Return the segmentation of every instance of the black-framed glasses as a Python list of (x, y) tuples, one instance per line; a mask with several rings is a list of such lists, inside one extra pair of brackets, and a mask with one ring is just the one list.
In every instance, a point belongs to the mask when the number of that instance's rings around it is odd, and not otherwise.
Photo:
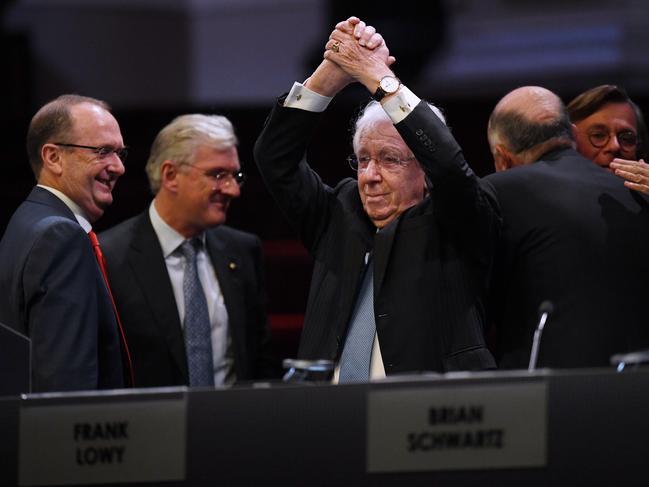
[(105, 159), (113, 153), (115, 153), (122, 163), (125, 163), (126, 159), (128, 155), (128, 147), (119, 148), (115, 148), (110, 146), (90, 146), (67, 143), (55, 142), (54, 141), (54, 145), (65, 147), (76, 148), (84, 149), (93, 151), (100, 159)]
[(358, 157), (354, 154), (349, 155), (347, 158), (348, 163), (353, 170), (359, 172), (365, 172), (369, 166), (371, 160), (374, 160), (377, 165), (388, 171), (397, 171), (401, 168), (407, 165), (410, 161), (415, 159), (415, 156), (402, 157), (397, 155), (387, 153), (385, 154), (381, 154), (376, 157), (368, 156), (362, 156)]
[(610, 142), (611, 135), (615, 136), (621, 148), (627, 150), (635, 150), (637, 146), (638, 142), (637, 136), (634, 132), (629, 130), (621, 131), (615, 134), (609, 132), (604, 130), (595, 130), (588, 133), (588, 138), (592, 146), (599, 148), (606, 146)]
[(244, 172), (240, 171), (230, 171), (222, 169), (206, 170), (195, 166), (191, 164), (184, 164), (184, 165), (192, 168), (202, 173), (206, 177), (214, 182), (218, 186), (227, 186), (233, 181), (241, 188), (244, 184), (247, 178)]

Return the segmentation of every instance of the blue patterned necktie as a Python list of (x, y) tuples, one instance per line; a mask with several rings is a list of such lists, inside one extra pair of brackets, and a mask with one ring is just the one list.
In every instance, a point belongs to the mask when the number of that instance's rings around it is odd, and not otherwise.
[(355, 309), (352, 315), (351, 321), (340, 361), (340, 369), (339, 382), (356, 382), (369, 380), (370, 363), (373, 343), (376, 329), (374, 314), (373, 297), (373, 261), (371, 260), (367, 263), (365, 274), (357, 300)]
[(206, 298), (198, 276), (197, 253), (202, 244), (201, 239), (196, 238), (183, 242), (180, 248), (185, 258), (185, 265), (183, 279), (183, 292), (185, 307), (184, 326), (185, 340), (190, 386), (207, 386), (214, 385), (214, 375), (211, 340), (211, 329)]

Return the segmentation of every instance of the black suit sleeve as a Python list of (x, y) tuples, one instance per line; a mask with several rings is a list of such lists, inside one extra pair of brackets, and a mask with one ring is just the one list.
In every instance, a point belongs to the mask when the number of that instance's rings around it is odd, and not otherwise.
[(475, 174), (465, 160), (461, 148), (447, 128), (423, 100), (403, 121), (395, 126), (422, 166), (433, 186), (431, 193), (434, 203), (434, 211), (444, 226), (454, 232), (458, 237), (458, 242), (479, 261), (486, 265), (491, 262), (502, 221), (498, 210), (498, 206), (493, 194), (485, 190), (483, 183)]
[(308, 166), (306, 158), (306, 150), (320, 117), (319, 113), (281, 106), (282, 98), (271, 112), (255, 145), (254, 154), (258, 168), (266, 186), (281, 209), (308, 249), (312, 251), (317, 245), (331, 214), (331, 205), (335, 198), (332, 189), (323, 183), (319, 176)]

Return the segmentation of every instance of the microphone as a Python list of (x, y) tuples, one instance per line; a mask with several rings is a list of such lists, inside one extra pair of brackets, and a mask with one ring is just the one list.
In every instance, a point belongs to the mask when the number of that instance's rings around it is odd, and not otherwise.
[(541, 339), (544, 328), (549, 316), (553, 312), (554, 308), (553, 303), (547, 300), (541, 303), (538, 311), (539, 317), (539, 321), (534, 333), (528, 371), (534, 371), (536, 368)]

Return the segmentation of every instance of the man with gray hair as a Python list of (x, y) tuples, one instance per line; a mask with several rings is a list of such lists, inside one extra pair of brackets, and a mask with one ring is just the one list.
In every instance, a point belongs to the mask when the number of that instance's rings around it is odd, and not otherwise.
[(146, 211), (101, 234), (100, 238), (105, 252), (116, 302), (130, 342), (136, 372), (135, 387), (145, 387), (178, 385), (201, 386), (223, 385), (272, 376), (274, 369), (268, 354), (269, 333), (265, 309), (265, 289), (261, 244), (257, 237), (223, 225), (231, 199), (239, 197), (245, 178), (241, 170), (233, 127), (226, 117), (214, 115), (189, 114), (178, 117), (160, 131), (153, 144), (146, 169), (154, 199)]
[[(334, 382), (360, 381), (409, 372), (490, 369), (495, 364), (483, 338), (484, 309), (481, 301), (490, 267), (490, 237), (497, 232), (499, 221), (488, 199), (482, 197), (478, 178), (464, 162), (458, 150), (437, 152), (433, 135), (447, 128), (432, 110), (393, 75), (388, 49), (374, 29), (354, 17), (338, 24), (326, 46), (325, 59), (304, 84), (296, 83), (288, 94), (277, 101), (255, 146), (255, 159), (271, 193), (297, 231), (315, 263), (298, 356), (304, 359), (326, 359), (336, 361)], [(353, 141), (354, 154), (348, 160), (358, 179), (347, 178), (330, 188), (307, 163), (305, 154), (321, 115), (333, 97), (352, 81), (360, 81), (375, 97), (357, 121)]]

